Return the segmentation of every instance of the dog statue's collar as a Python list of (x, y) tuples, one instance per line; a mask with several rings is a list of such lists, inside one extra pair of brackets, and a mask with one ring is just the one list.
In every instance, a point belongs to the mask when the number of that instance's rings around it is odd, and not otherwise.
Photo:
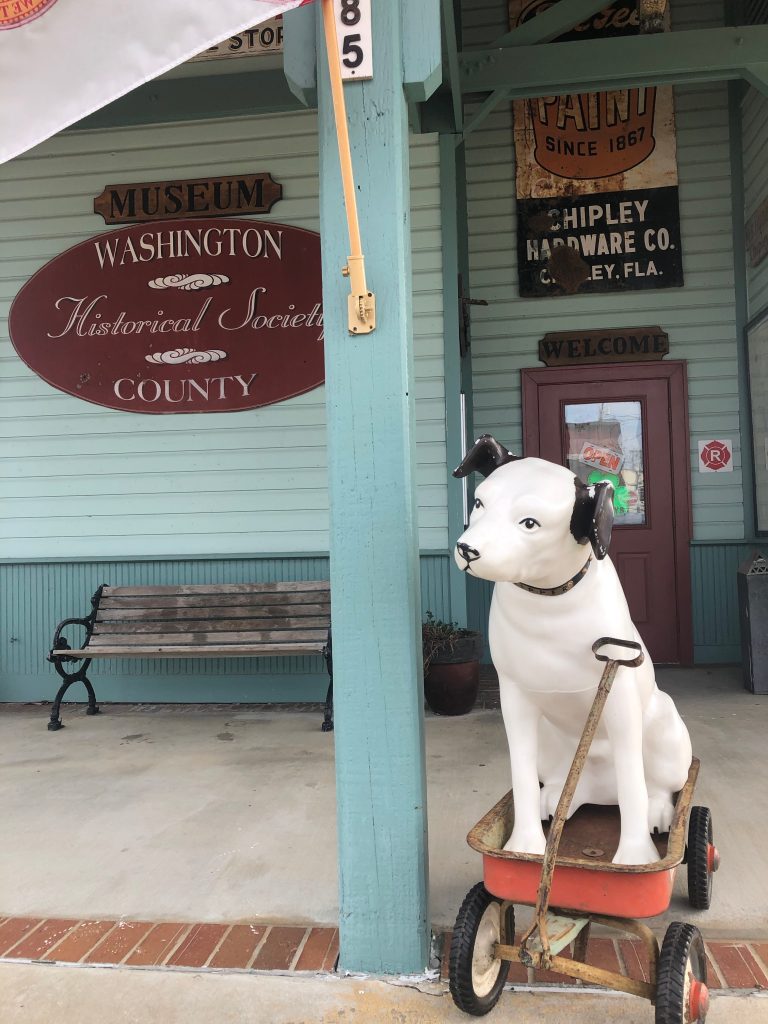
[(569, 580), (559, 586), (552, 588), (543, 588), (537, 587), (523, 583), (517, 582), (515, 586), (535, 594), (547, 596), (557, 596), (572, 590), (585, 575), (588, 570), (592, 560), (592, 556), (590, 556), (582, 569)]

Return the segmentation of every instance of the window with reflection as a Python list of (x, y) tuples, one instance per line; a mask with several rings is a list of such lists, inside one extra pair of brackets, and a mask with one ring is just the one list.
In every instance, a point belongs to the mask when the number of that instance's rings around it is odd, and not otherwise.
[(602, 403), (567, 403), (564, 408), (565, 426), (566, 461), (569, 468), (585, 483), (591, 484), (604, 480), (610, 481), (614, 488), (614, 509), (616, 525), (645, 525), (642, 406), (640, 401), (613, 401)]

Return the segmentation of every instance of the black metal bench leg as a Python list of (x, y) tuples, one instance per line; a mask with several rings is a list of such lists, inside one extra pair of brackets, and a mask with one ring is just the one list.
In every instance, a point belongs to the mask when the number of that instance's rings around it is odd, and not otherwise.
[(326, 646), (323, 653), (329, 677), (329, 684), (326, 697), (323, 722), (321, 728), (322, 732), (328, 732), (333, 731), (334, 727), (333, 716), (333, 673), (332, 650), (332, 642), (331, 631), (329, 627)]
[(85, 675), (82, 680), (86, 688), (88, 695), (88, 707), (85, 713), (90, 716), (100, 713), (100, 709), (96, 702), (95, 692), (92, 685)]
[(77, 672), (67, 673), (61, 665), (62, 658), (51, 658), (58, 673), (64, 680), (57, 693), (52, 706), (50, 718), (47, 727), (49, 731), (58, 731), (64, 727), (60, 717), (60, 707), (65, 694), (73, 683), (82, 682), (86, 688), (88, 699), (87, 715), (94, 715), (99, 713), (100, 709), (96, 702), (95, 690), (86, 675), (91, 659), (87, 659)]
[(63, 683), (59, 689), (54, 700), (51, 711), (50, 720), (47, 727), (49, 731), (58, 731), (64, 727), (60, 717), (60, 706), (63, 698), (70, 685), (76, 680), (71, 678)]
[(324, 718), (321, 728), (323, 732), (333, 731), (334, 727), (333, 718), (333, 683), (332, 678), (329, 684), (325, 703)]

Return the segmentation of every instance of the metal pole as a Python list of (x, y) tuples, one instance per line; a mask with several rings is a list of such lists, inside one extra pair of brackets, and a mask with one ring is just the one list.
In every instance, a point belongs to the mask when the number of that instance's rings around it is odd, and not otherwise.
[(334, 11), (333, 0), (322, 0), (322, 12), (333, 107), (350, 244), (350, 254), (341, 274), (350, 278), (351, 292), (348, 301), (348, 328), (351, 333), (372, 332), (375, 328), (375, 296), (367, 289), (364, 258), (362, 251), (345, 102)]

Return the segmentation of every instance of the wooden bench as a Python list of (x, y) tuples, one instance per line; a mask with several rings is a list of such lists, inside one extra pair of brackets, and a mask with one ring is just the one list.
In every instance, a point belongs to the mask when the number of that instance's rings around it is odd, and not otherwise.
[[(61, 730), (60, 704), (69, 686), (78, 681), (85, 685), (88, 695), (88, 715), (98, 714), (99, 708), (87, 672), (93, 658), (187, 658), (266, 657), (322, 654), (330, 677), (322, 729), (329, 732), (333, 727), (331, 634), (330, 629), (330, 584), (325, 580), (269, 583), (130, 587), (101, 585), (91, 599), (92, 610), (87, 617), (65, 619), (57, 626), (48, 659), (64, 681), (54, 699), (48, 730)], [(87, 633), (81, 647), (72, 647), (61, 632), (70, 626), (83, 626)], [(67, 671), (65, 664), (81, 662), (76, 671)]]

